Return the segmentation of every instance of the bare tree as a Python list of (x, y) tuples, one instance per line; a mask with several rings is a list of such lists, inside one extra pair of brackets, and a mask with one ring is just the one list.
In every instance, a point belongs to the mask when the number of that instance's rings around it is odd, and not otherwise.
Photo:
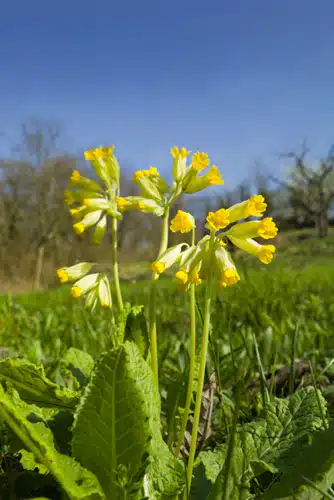
[(304, 143), (300, 154), (292, 152), (280, 156), (294, 160), (294, 164), (288, 175), (287, 181), (281, 181), (273, 176), (269, 176), (273, 181), (287, 189), (289, 193), (290, 201), (291, 205), (313, 220), (316, 226), (318, 237), (322, 238), (328, 235), (329, 213), (331, 207), (334, 202), (334, 153), (332, 147), (326, 159), (320, 161), (317, 167), (313, 168), (306, 165), (306, 157), (309, 151)]

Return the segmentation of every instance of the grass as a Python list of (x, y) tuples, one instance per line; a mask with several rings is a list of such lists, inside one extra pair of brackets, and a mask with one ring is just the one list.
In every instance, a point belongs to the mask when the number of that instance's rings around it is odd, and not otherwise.
[[(206, 446), (214, 447), (216, 443), (225, 443), (237, 425), (253, 420), (274, 395), (285, 396), (306, 385), (318, 385), (328, 397), (329, 415), (334, 413), (333, 383), (334, 379), (334, 276), (333, 255), (334, 235), (322, 241), (311, 238), (300, 239), (300, 235), (291, 233), (283, 239), (273, 262), (266, 267), (253, 258), (239, 254), (234, 256), (242, 279), (236, 286), (221, 291), (216, 297), (212, 320), (208, 361), (208, 373), (216, 372), (222, 403), (213, 411), (212, 432)], [(69, 286), (62, 286), (52, 290), (0, 296), (0, 356), (23, 357), (37, 364), (43, 364), (47, 376), (59, 383), (66, 383), (57, 377), (60, 359), (71, 346), (88, 352), (96, 359), (107, 349), (115, 332), (110, 311), (100, 310), (93, 314), (85, 310), (82, 301), (71, 299)], [(189, 295), (178, 291), (174, 280), (168, 277), (158, 280), (157, 314), (162, 404), (162, 421), (166, 425), (174, 389), (183, 390), (178, 380), (184, 380), (188, 363), (187, 352), (189, 341)], [(144, 305), (146, 310), (150, 281), (146, 280), (135, 281), (136, 276), (142, 276), (148, 263), (138, 263), (130, 268), (126, 280), (122, 284), (123, 299), (133, 305)], [(198, 337), (201, 333), (201, 312), (203, 308), (203, 291), (199, 288), (197, 293), (198, 309)]]

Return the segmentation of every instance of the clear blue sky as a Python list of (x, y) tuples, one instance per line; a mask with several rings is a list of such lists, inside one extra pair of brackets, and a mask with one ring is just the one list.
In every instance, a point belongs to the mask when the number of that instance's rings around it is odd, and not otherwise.
[(133, 169), (155, 165), (166, 173), (171, 163), (168, 149), (175, 144), (208, 152), (224, 174), (226, 186), (231, 187), (244, 178), (257, 159), (266, 163), (271, 171), (282, 172), (276, 153), (297, 148), (306, 136), (314, 154), (326, 154), (334, 138), (334, 0), (328, 0), (165, 0), (118, 1), (58, 0), (54, 2), (35, 0), (4, 0), (1, 5), (0, 54), (1, 65), (0, 88), (0, 129), (8, 135), (0, 141), (0, 155), (6, 154), (10, 143), (21, 122), (31, 116), (61, 120), (66, 134), (66, 149), (75, 151), (101, 144), (115, 143), (117, 156)]

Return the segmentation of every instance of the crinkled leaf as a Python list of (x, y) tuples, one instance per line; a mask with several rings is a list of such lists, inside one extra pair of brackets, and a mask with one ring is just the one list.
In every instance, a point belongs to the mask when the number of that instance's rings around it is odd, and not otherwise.
[(106, 498), (97, 480), (92, 472), (86, 470), (77, 462), (72, 458), (68, 456), (60, 454), (56, 449), (54, 445), (52, 432), (41, 422), (33, 424), (27, 420), (0, 385), (0, 417), (13, 431), (19, 438), (27, 449), (33, 453), (36, 459), (36, 464), (43, 464), (46, 468), (56, 479), (68, 495), (71, 500), (97, 500)]
[(76, 392), (63, 388), (52, 382), (45, 376), (43, 366), (39, 367), (23, 359), (15, 359), (7, 358), (0, 361), (0, 382), (5, 381), (10, 383), (19, 393), (21, 398), (26, 401), (41, 406), (52, 406), (70, 409), (74, 408), (79, 403), (79, 396)]
[(218, 498), (223, 484), (227, 481), (227, 496), (230, 500), (237, 499), (249, 499), (249, 485), (252, 478), (266, 470), (274, 472), (278, 470), (276, 464), (277, 458), (288, 450), (304, 436), (309, 435), (316, 430), (322, 428), (322, 413), (326, 408), (325, 401), (319, 393), (322, 409), (321, 413), (315, 391), (304, 390), (294, 394), (287, 399), (276, 398), (273, 403), (268, 405), (264, 418), (244, 425), (237, 430), (228, 477), (226, 478), (224, 463), (224, 447), (220, 447), (217, 451), (217, 461), (214, 457), (215, 451), (202, 452), (200, 455), (204, 464), (208, 467), (206, 474), (212, 481), (217, 473), (217, 464), (221, 470), (215, 482), (210, 498)]
[[(123, 498), (124, 490), (128, 491), (134, 488), (134, 478), (137, 484), (142, 485), (145, 472), (143, 461), (146, 454), (152, 456), (152, 461), (146, 470), (147, 489), (164, 490), (180, 491), (183, 474), (183, 467), (171, 454), (161, 436), (160, 411), (160, 397), (151, 371), (135, 343), (127, 341), (121, 346), (110, 351), (103, 356), (97, 366), (75, 417), (72, 446), (74, 456), (86, 467), (94, 472), (99, 479), (108, 498)], [(123, 486), (120, 486), (120, 475), (122, 475)], [(128, 472), (124, 480), (124, 469)]]
[(20, 412), (22, 416), (26, 418), (29, 422), (34, 423), (42, 422), (51, 430), (58, 450), (62, 453), (70, 453), (70, 448), (69, 444), (72, 436), (71, 429), (73, 422), (73, 411), (60, 408), (45, 408), (35, 405), (26, 403), (26, 402), (20, 399), (18, 392), (15, 389), (11, 388), (6, 392), (10, 396), (13, 403)]
[(142, 356), (145, 358), (147, 357), (149, 346), (149, 340), (146, 319), (144, 315), (143, 308), (144, 306), (140, 305), (132, 307), (132, 308), (127, 317), (125, 328), (124, 337), (124, 341), (128, 340), (135, 342)]
[(312, 436), (312, 444), (295, 442), (287, 452), (280, 456), (276, 463), (277, 467), (283, 474), (279, 477), (279, 482), (275, 484), (265, 492), (264, 499), (269, 500), (273, 499), (292, 500), (297, 497), (300, 500), (322, 500), (323, 495), (316, 490), (308, 481), (310, 481), (319, 489), (326, 492), (334, 483), (334, 421), (332, 421), (328, 429), (315, 432)]
[(65, 377), (70, 374), (78, 380), (79, 387), (84, 387), (88, 382), (90, 378), (92, 371), (94, 367), (94, 361), (91, 355), (77, 348), (73, 347), (69, 348), (60, 362), (60, 368), (61, 372)]

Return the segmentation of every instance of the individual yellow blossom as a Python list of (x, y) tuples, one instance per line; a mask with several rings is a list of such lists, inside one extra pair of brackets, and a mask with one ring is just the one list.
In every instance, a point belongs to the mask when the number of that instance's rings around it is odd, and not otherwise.
[(78, 172), (80, 171), (74, 170), (72, 173), (71, 177), (69, 178), (73, 181), (79, 181), (81, 177), (80, 173)]
[(274, 238), (277, 234), (278, 230), (275, 224), (271, 218), (265, 218), (262, 220), (254, 221), (250, 221), (234, 225), (226, 234), (227, 237), (231, 236), (239, 238), (252, 238), (260, 236), (265, 239), (270, 239)]
[(276, 250), (274, 245), (262, 245), (256, 241), (250, 238), (243, 238), (232, 236), (228, 233), (228, 237), (233, 244), (239, 248), (257, 257), (261, 262), (265, 264), (269, 264), (273, 258), (273, 254)]
[(224, 184), (224, 180), (221, 178), (221, 174), (218, 168), (214, 164), (206, 175), (209, 185), (222, 185)]
[(180, 149), (176, 146), (174, 146), (170, 151), (173, 158), (176, 159), (180, 156), (184, 159), (187, 158), (190, 153), (187, 149), (183, 147)]
[(84, 156), (86, 160), (91, 161), (108, 158), (112, 155), (114, 150), (114, 146), (110, 146), (112, 147), (101, 147), (93, 149), (88, 150), (84, 152)]
[(140, 170), (136, 171), (133, 175), (132, 180), (134, 181), (141, 178), (145, 177), (145, 171), (143, 170)]
[(73, 225), (74, 232), (78, 235), (82, 234), (85, 230), (85, 226), (82, 222), (78, 222)]
[(278, 231), (277, 227), (273, 221), (274, 220), (270, 217), (266, 218), (265, 218), (261, 221), (260, 222), (258, 230), (258, 235), (261, 237), (265, 239), (270, 239), (276, 237)]
[(64, 268), (61, 268), (57, 270), (57, 275), (59, 279), (62, 284), (66, 283), (68, 280), (69, 279), (68, 274)]
[(150, 175), (154, 176), (158, 176), (159, 174), (159, 173), (156, 167), (150, 167), (149, 172)]
[(240, 279), (240, 277), (236, 269), (231, 268), (227, 268), (221, 273), (220, 280), (220, 285), (223, 287), (231, 286), (237, 283)]
[(206, 219), (208, 223), (209, 228), (212, 230), (216, 231), (220, 229), (223, 229), (230, 224), (229, 217), (229, 210), (225, 209), (222, 208), (215, 212), (209, 212), (209, 213)]
[(269, 264), (272, 260), (276, 249), (274, 245), (264, 245), (257, 251), (256, 256), (261, 262), (265, 264)]
[(71, 294), (73, 298), (77, 298), (81, 296), (82, 294), (82, 289), (79, 287), (75, 285), (71, 288)]
[(118, 210), (122, 211), (125, 210), (128, 204), (127, 199), (123, 197), (116, 197), (116, 202)]
[(197, 172), (198, 172), (208, 167), (210, 160), (207, 154), (203, 152), (196, 152), (193, 156), (191, 165), (193, 169)]
[(170, 226), (170, 230), (173, 232), (178, 232), (185, 233), (189, 232), (193, 229), (195, 225), (193, 216), (190, 214), (179, 209), (176, 215), (172, 220)]
[(187, 272), (183, 270), (180, 270), (176, 272), (175, 277), (178, 281), (184, 285), (187, 283), (188, 279), (188, 274)]
[(263, 212), (267, 209), (267, 205), (265, 202), (264, 197), (261, 195), (253, 195), (248, 201), (246, 207), (246, 213), (247, 213), (246, 217), (253, 216), (261, 217)]
[(81, 212), (83, 207), (78, 207), (80, 208), (74, 208), (69, 210), (71, 216), (73, 216), (73, 217), (77, 215)]
[(165, 263), (164, 262), (156, 261), (152, 263), (150, 267), (152, 272), (157, 273), (155, 274), (160, 274), (164, 271), (165, 267)]

